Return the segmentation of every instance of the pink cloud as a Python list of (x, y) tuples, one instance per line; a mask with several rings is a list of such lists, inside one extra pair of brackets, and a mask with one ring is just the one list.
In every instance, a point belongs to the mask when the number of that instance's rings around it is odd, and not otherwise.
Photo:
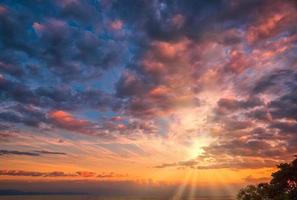
[(114, 30), (119, 30), (123, 28), (123, 24), (122, 20), (116, 20), (110, 23), (110, 27)]
[(65, 111), (60, 110), (56, 110), (49, 113), (49, 117), (53, 120), (56, 125), (62, 128), (73, 130), (82, 129), (86, 127), (91, 123), (86, 120), (81, 120), (76, 118), (71, 114)]
[(275, 1), (277, 2), (273, 2), (268, 6), (264, 8), (266, 9), (261, 10), (261, 15), (257, 18), (259, 18), (254, 24), (250, 25), (247, 31), (246, 36), (248, 42), (252, 43), (256, 42), (261, 39), (264, 39), (275, 36), (281, 32), (284, 28), (291, 24), (295, 22), (297, 16), (295, 8), (289, 3), (285, 3), (282, 1)]

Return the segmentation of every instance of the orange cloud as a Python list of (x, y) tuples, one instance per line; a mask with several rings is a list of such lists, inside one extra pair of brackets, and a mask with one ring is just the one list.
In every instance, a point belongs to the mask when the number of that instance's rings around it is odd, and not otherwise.
[(55, 124), (59, 126), (60, 127), (71, 130), (74, 130), (83, 128), (90, 124), (88, 121), (84, 120), (76, 119), (74, 116), (67, 112), (60, 110), (56, 110), (58, 111), (53, 111), (49, 113), (50, 118), (55, 122)]
[(282, 2), (278, 2), (273, 4), (266, 9), (268, 10), (263, 10), (264, 14), (257, 22), (249, 27), (246, 36), (248, 42), (253, 43), (260, 39), (265, 38), (273, 37), (274, 36), (281, 32), (283, 28), (289, 25), (295, 21), (297, 16), (295, 8), (293, 8), (291, 4), (287, 4)]
[(120, 20), (116, 20), (114, 21), (110, 24), (110, 25), (113, 30), (118, 30), (122, 29), (123, 25), (123, 22)]
[(167, 93), (168, 95), (169, 89), (167, 87), (163, 86), (159, 86), (154, 88), (149, 92), (149, 95), (152, 97), (161, 97), (166, 95)]
[(249, 65), (253, 64), (251, 62), (252, 59), (251, 59), (243, 53), (236, 50), (232, 50), (231, 53), (231, 60), (229, 64), (229, 69), (233, 72), (239, 73), (246, 69)]
[(154, 51), (162, 57), (166, 59), (174, 58), (179, 55), (185, 50), (187, 49), (187, 46), (189, 42), (188, 40), (181, 40), (181, 41), (173, 43), (165, 42), (155, 42), (152, 44)]

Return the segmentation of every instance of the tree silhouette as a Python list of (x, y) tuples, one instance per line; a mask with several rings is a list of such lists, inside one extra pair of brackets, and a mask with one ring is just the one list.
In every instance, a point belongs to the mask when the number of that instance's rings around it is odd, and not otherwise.
[(237, 200), (297, 200), (297, 158), (290, 163), (283, 163), (277, 166), (278, 170), (272, 174), (272, 180), (268, 183), (261, 183), (257, 185), (250, 185), (240, 190), (237, 196)]

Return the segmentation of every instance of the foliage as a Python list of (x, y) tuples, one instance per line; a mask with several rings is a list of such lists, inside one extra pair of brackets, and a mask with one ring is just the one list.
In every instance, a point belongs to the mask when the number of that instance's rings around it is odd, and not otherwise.
[(261, 183), (257, 185), (250, 185), (240, 190), (237, 196), (237, 200), (297, 200), (297, 158), (290, 163), (283, 163), (277, 166), (278, 169), (279, 170), (272, 174), (272, 180), (268, 183)]

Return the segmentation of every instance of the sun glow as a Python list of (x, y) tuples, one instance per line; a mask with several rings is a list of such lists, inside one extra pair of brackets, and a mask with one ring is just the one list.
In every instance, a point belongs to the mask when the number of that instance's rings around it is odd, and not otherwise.
[(207, 146), (213, 139), (212, 139), (209, 137), (205, 135), (201, 135), (203, 136), (200, 136), (196, 139), (194, 141), (192, 145), (190, 146), (189, 151), (189, 157), (193, 158), (197, 158), (195, 157), (202, 155), (204, 152), (203, 147)]

